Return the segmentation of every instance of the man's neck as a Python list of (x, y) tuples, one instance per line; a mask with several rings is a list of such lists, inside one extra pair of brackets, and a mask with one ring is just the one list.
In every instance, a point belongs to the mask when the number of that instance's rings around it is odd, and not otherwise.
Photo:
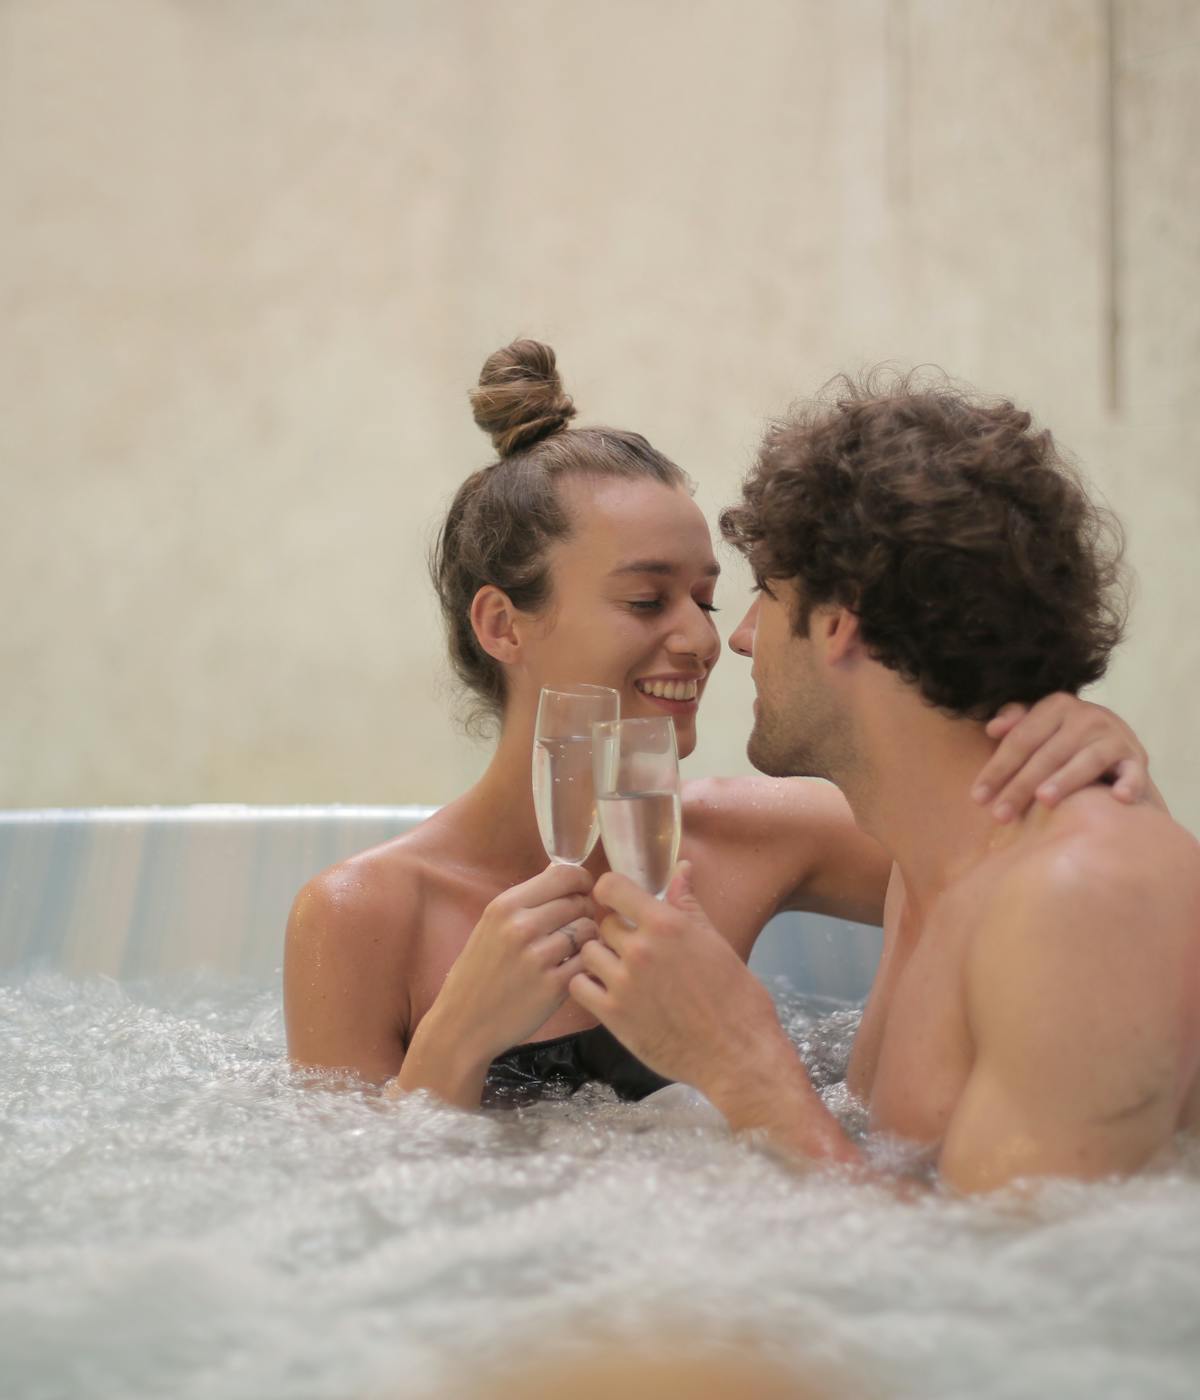
[(861, 709), (856, 730), (858, 759), (852, 772), (832, 775), (850, 803), (858, 824), (876, 838), (898, 863), (909, 899), (919, 908), (927, 907), (954, 879), (977, 861), (1001, 833), (989, 810), (975, 803), (969, 795), (976, 777), (995, 747), (980, 722), (951, 718), (923, 703), (911, 688), (896, 681)]

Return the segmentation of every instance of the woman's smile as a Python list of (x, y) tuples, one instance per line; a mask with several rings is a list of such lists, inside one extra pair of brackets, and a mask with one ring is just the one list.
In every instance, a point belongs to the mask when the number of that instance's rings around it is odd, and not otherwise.
[(653, 711), (679, 717), (690, 716), (696, 713), (706, 676), (663, 675), (640, 678), (634, 682), (634, 689)]

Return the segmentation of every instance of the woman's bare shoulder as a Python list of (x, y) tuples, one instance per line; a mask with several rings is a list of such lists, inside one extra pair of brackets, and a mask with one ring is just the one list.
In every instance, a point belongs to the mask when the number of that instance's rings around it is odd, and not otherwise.
[(427, 919), (438, 915), (447, 904), (461, 903), (463, 892), (478, 883), (478, 875), (462, 857), (463, 839), (453, 812), (444, 807), (409, 831), (334, 864), (309, 880), (296, 895), (289, 924), (289, 941), (295, 929), (323, 930), (323, 937), (376, 943), (384, 929), (388, 945), (416, 938)]
[(284, 961), (284, 999), (290, 1053), (301, 1063), (323, 1066), (348, 1066), (369, 1079), (389, 1078), (399, 1068), (404, 1044), (420, 1010), (415, 989), (438, 959), (430, 931), (446, 929), (447, 892), (458, 877), (446, 855), (448, 835), (431, 819), (409, 833), (346, 858), (311, 878), (295, 896), (287, 926)]
[(288, 942), (316, 940), (323, 944), (375, 944), (385, 929), (389, 946), (408, 939), (421, 924), (422, 913), (436, 869), (427, 833), (419, 828), (346, 858), (315, 875), (301, 889), (294, 900), (288, 925)]
[(832, 784), (816, 778), (774, 778), (758, 775), (696, 779), (685, 783), (683, 793), (684, 826), (698, 830), (727, 833), (732, 837), (759, 843), (765, 839), (794, 842), (798, 836), (834, 825), (853, 825), (853, 817), (843, 795)]
[(741, 860), (748, 871), (756, 862), (768, 871), (779, 891), (777, 908), (808, 910), (864, 922), (879, 922), (891, 861), (878, 845), (858, 827), (844, 795), (833, 785), (821, 779), (749, 777), (706, 779), (686, 787), (684, 803), (684, 834), (708, 856)]

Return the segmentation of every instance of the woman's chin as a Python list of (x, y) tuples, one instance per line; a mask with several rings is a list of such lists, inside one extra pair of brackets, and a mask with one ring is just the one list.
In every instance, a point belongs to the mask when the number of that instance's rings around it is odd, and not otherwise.
[(697, 722), (698, 700), (676, 701), (635, 692), (634, 700), (622, 703), (622, 716), (629, 718), (646, 718), (667, 716), (673, 719), (676, 733), (676, 745), (679, 758), (683, 759), (692, 753), (697, 744)]

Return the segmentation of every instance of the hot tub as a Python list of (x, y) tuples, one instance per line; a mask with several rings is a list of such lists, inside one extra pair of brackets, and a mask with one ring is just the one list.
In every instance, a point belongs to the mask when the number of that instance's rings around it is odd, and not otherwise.
[[(196, 970), (269, 981), (279, 979), (284, 925), (295, 892), (312, 875), (351, 854), (405, 832), (432, 812), (428, 807), (288, 807), (200, 806), (180, 808), (65, 810), (0, 813), (0, 969), (48, 967), (70, 975), (103, 975), (126, 980)], [(780, 974), (815, 994), (848, 1001), (865, 996), (878, 958), (880, 935), (876, 928), (790, 913), (775, 920), (761, 936), (751, 965), (766, 979)]]
[[(419, 821), (423, 809), (202, 809), (0, 815), (0, 1031), (4, 1045), (0, 1119), (0, 1372), (5, 1397), (244, 1397), (418, 1396), (462, 1393), (465, 1371), (498, 1371), (533, 1349), (564, 1351), (667, 1332), (703, 1352), (738, 1339), (797, 1372), (830, 1366), (854, 1394), (1192, 1397), (1200, 1370), (1200, 1164), (1190, 1146), (1178, 1170), (1121, 1184), (1050, 1184), (1036, 1193), (963, 1203), (931, 1193), (905, 1204), (888, 1189), (817, 1174), (802, 1179), (739, 1141), (689, 1101), (621, 1105), (603, 1088), (514, 1110), (465, 1115), (418, 1097), (388, 1105), (367, 1092), (313, 1090), (286, 1067), (279, 993), (282, 928), (293, 893), (312, 872)], [(782, 1018), (834, 1107), (852, 1127), (861, 1125), (838, 1080), (879, 944), (877, 931), (788, 916), (765, 933), (753, 964), (774, 989)], [(903, 1162), (901, 1147), (872, 1143), (878, 1161)]]

